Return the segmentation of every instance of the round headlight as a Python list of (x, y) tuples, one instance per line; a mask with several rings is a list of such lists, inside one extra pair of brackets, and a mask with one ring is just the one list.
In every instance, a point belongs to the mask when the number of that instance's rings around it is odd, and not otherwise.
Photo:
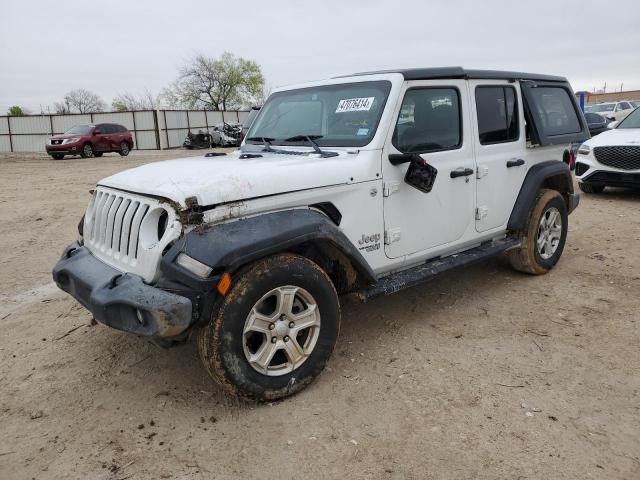
[(151, 210), (146, 214), (140, 226), (139, 237), (141, 247), (148, 250), (156, 246), (162, 239), (167, 230), (169, 217), (168, 212), (163, 208), (159, 207)]

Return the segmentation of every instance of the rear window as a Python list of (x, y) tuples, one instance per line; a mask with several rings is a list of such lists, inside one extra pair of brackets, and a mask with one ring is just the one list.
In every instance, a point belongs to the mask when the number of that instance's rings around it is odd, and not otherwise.
[(600, 123), (604, 123), (605, 122), (604, 118), (600, 115), (596, 113), (590, 113), (588, 112), (584, 114), (587, 121), (592, 124)]
[(482, 145), (515, 141), (519, 138), (518, 113), (515, 90), (513, 87), (492, 86), (478, 86), (475, 93), (479, 140)]
[(541, 124), (539, 126), (544, 136), (551, 136), (564, 135), (578, 133), (582, 131), (581, 125), (568, 92), (564, 88), (558, 87), (538, 87), (531, 89), (531, 95), (534, 100), (533, 107)]
[(614, 109), (615, 104), (600, 104), (598, 105), (594, 105), (587, 107), (588, 111), (597, 113), (600, 112), (612, 112)]

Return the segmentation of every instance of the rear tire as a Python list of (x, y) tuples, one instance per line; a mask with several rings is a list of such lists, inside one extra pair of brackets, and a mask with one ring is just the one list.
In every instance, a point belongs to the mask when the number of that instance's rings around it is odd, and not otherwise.
[(83, 158), (90, 158), (94, 157), (94, 150), (91, 144), (90, 143), (86, 143), (83, 147), (81, 154), (82, 159)]
[(510, 250), (507, 254), (513, 268), (519, 271), (536, 275), (546, 274), (557, 263), (562, 253), (566, 240), (568, 228), (568, 216), (566, 203), (558, 191), (542, 189), (539, 194), (535, 204), (530, 214), (524, 231), (521, 235), (521, 246), (515, 249)]
[(201, 359), (208, 373), (230, 393), (243, 397), (265, 401), (279, 399), (296, 393), (304, 388), (320, 374), (331, 354), (338, 336), (340, 321), (340, 308), (337, 293), (328, 275), (316, 264), (307, 258), (292, 254), (278, 254), (258, 261), (234, 276), (231, 288), (210, 320), (198, 333), (198, 347)]
[(578, 185), (581, 191), (585, 193), (594, 194), (599, 194), (603, 192), (606, 186), (602, 185), (597, 185), (586, 183), (580, 183), (579, 181)]
[(64, 158), (64, 154), (53, 154), (51, 155), (54, 160), (62, 160)]
[(118, 152), (121, 156), (127, 156), (130, 152), (130, 147), (128, 143), (127, 142), (123, 142), (120, 144), (120, 148)]

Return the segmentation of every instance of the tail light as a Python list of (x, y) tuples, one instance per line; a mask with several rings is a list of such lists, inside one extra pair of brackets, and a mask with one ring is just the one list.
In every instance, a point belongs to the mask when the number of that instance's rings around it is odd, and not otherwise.
[(563, 160), (569, 167), (572, 172), (575, 168), (575, 163), (576, 157), (575, 150), (573, 146), (568, 150), (565, 150), (563, 154)]

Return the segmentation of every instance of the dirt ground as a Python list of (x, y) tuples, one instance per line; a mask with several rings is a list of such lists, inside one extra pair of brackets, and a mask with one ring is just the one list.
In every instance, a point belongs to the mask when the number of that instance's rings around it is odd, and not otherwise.
[(64, 246), (76, 238), (76, 227), (96, 181), (119, 170), (180, 154), (135, 152), (125, 159), (110, 154), (100, 159), (53, 161), (42, 155), (5, 155), (0, 158), (0, 479), (314, 478), (377, 479), (639, 479), (640, 471), (640, 193), (617, 190), (584, 197), (570, 220), (568, 242), (559, 266), (543, 278), (514, 273), (501, 258), (451, 273), (429, 283), (364, 305), (348, 300), (343, 303), (343, 323), (338, 345), (326, 371), (309, 388), (291, 399), (266, 405), (239, 402), (223, 394), (201, 368), (194, 343), (163, 351), (143, 339), (94, 324), (84, 308), (52, 285), (50, 272)]

